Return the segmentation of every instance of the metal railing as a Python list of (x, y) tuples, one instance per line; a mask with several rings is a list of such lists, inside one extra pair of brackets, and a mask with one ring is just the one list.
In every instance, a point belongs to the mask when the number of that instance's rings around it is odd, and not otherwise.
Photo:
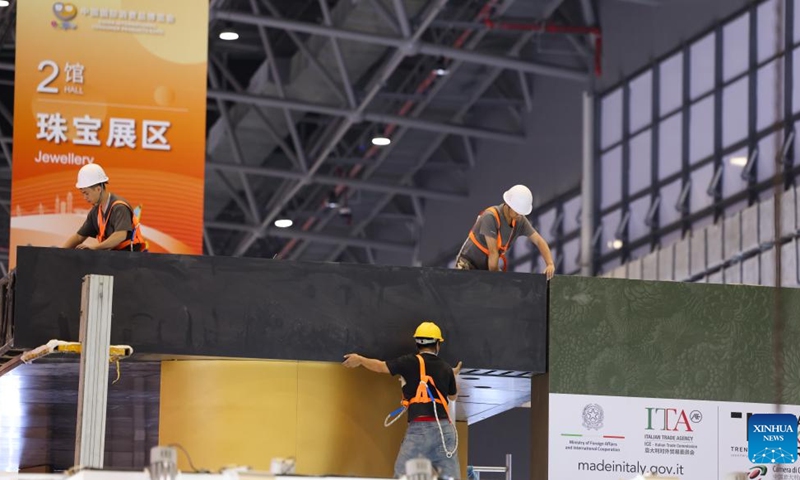
[(474, 474), (474, 480), (480, 480), (481, 473), (505, 473), (505, 480), (511, 480), (512, 476), (512, 454), (506, 454), (505, 459), (505, 466), (496, 467), (494, 466), (472, 466), (472, 471)]

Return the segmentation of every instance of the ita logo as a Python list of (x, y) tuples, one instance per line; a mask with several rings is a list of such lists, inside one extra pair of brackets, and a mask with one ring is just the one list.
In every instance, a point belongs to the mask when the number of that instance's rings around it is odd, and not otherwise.
[(797, 444), (797, 431), (798, 419), (794, 414), (754, 414), (748, 418), (748, 456), (753, 463), (781, 464), (794, 463), (797, 458), (798, 449)]
[(589, 404), (584, 407), (582, 415), (583, 417), (583, 426), (588, 429), (598, 430), (603, 427), (604, 413), (603, 408), (597, 404)]

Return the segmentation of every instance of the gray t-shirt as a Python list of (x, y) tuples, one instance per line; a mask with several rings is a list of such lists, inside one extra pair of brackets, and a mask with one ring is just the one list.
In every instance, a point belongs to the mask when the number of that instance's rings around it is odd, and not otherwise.
[[(512, 229), (511, 225), (507, 223), (502, 211), (502, 204), (492, 208), (496, 208), (500, 218), (500, 233), (503, 245), (512, 245), (519, 236), (530, 237), (535, 231), (528, 219), (524, 217), (517, 221), (516, 228)], [(491, 207), (483, 212), (478, 218), (472, 229), (472, 231), (482, 247), (487, 248), (486, 238), (497, 238), (497, 221), (492, 212)], [(467, 259), (477, 269), (484, 270), (488, 270), (488, 256), (475, 245), (468, 236), (458, 255)], [(500, 268), (502, 268), (502, 259), (499, 263)]]

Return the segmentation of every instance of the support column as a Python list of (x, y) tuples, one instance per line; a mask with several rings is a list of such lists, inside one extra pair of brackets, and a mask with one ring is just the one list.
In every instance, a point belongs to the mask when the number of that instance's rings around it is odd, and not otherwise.
[(583, 101), (583, 150), (581, 226), (581, 276), (590, 276), (594, 275), (593, 266), (593, 258), (594, 248), (592, 241), (594, 230), (594, 147), (594, 100), (590, 92), (584, 92)]
[(75, 450), (75, 464), (85, 467), (99, 469), (104, 467), (104, 452), (106, 421), (109, 363), (109, 353), (113, 288), (113, 277), (100, 275), (88, 275), (83, 278), (81, 305), (80, 330), (79, 339), (81, 346), (77, 428)]
[(549, 478), (549, 447), (549, 372), (532, 377), (531, 398), (531, 478), (545, 480)]

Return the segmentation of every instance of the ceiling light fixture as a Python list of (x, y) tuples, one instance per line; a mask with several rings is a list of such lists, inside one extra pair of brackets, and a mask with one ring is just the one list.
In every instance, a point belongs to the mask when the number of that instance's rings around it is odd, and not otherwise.
[(223, 40), (230, 41), (236, 40), (239, 38), (239, 34), (233, 31), (224, 31), (219, 34), (219, 38)]
[(614, 240), (608, 242), (608, 247), (615, 250), (618, 250), (622, 248), (623, 244), (622, 240), (618, 239), (614, 239)]
[(730, 164), (735, 166), (742, 167), (746, 166), (748, 162), (748, 157), (744, 156), (734, 156), (736, 157), (731, 157), (729, 160)]
[(391, 141), (389, 138), (381, 136), (377, 136), (372, 139), (371, 143), (376, 146), (385, 146), (390, 145)]
[(0, 7), (8, 7), (10, 4), (11, 3), (7, 0), (0, 0)]
[(281, 219), (276, 219), (274, 222), (274, 226), (278, 228), (288, 228), (292, 226), (293, 225), (293, 221), (291, 219), (287, 218), (279, 218)]
[(445, 76), (449, 74), (449, 71), (446, 69), (442, 68), (438, 68), (434, 70), (434, 73), (438, 76)]

